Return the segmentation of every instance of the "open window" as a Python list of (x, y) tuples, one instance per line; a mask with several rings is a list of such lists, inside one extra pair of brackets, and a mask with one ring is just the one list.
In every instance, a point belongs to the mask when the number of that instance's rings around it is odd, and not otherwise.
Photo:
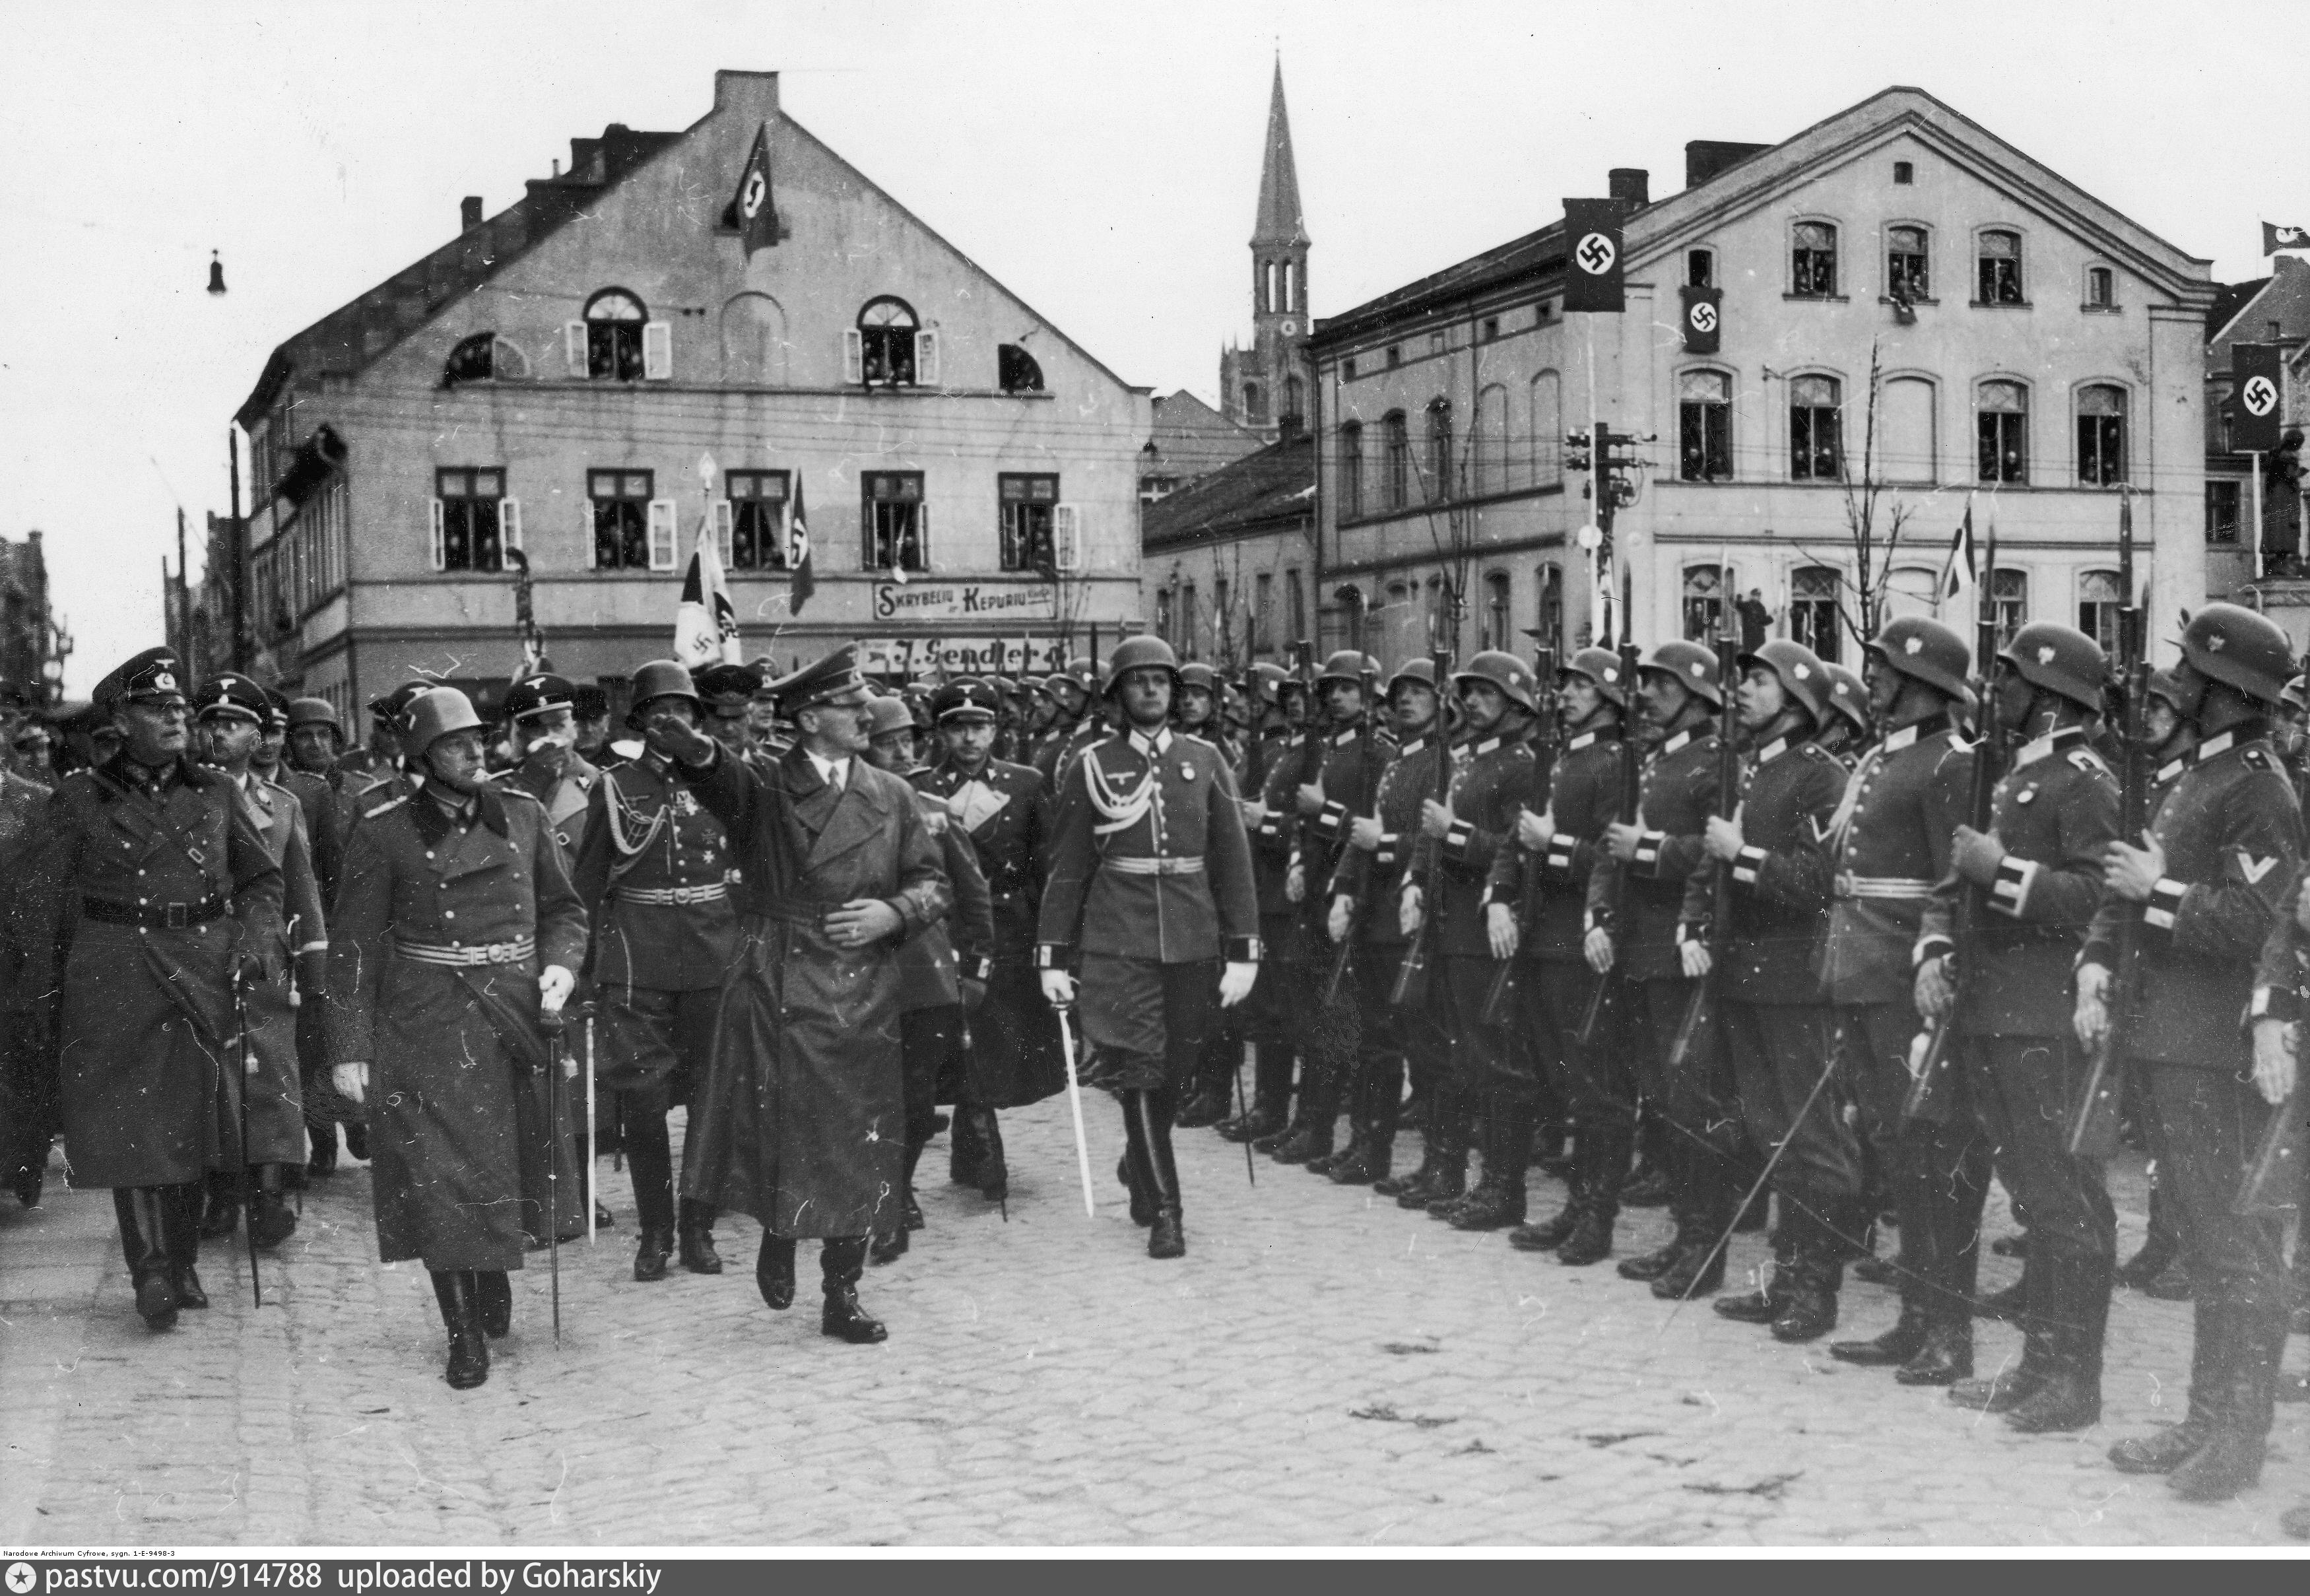
[(583, 320), (566, 324), (565, 334), (569, 376), (590, 379), (613, 381), (664, 380), (672, 377), (671, 324), (650, 321), (644, 302), (625, 290), (609, 289), (595, 294), (586, 304)]
[(845, 332), (845, 380), (876, 388), (935, 385), (938, 380), (936, 334), (923, 329), (910, 305), (892, 296), (881, 296), (863, 306), (855, 327)]

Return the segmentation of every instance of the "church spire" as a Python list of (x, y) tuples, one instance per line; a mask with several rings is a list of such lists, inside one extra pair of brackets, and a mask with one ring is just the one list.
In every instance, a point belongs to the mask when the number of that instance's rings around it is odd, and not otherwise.
[(1305, 246), (1310, 243), (1302, 214), (1279, 57), (1275, 63), (1253, 245)]

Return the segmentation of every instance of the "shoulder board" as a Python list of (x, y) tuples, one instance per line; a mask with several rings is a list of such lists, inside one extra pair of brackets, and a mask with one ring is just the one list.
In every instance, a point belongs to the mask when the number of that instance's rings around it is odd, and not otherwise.
[(2104, 775), (2110, 774), (2107, 766), (2096, 752), (2089, 748), (2080, 747), (2071, 750), (2067, 755), (2068, 762), (2080, 770)]
[(408, 802), (407, 795), (401, 795), (370, 809), (365, 810), (360, 817), (364, 820), (374, 819), (401, 806)]
[(1809, 742), (1800, 745), (1800, 753), (1817, 763), (1834, 764), (1837, 762), (1833, 755), (1815, 742)]
[(517, 786), (507, 786), (497, 794), (501, 798), (519, 798), (540, 809), (544, 807), (543, 802), (526, 789)]

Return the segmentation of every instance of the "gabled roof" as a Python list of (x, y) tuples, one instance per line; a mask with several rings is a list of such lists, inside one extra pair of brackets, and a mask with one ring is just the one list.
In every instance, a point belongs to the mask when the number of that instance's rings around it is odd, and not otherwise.
[(459, 236), (274, 348), (255, 387), (234, 418), (245, 429), (260, 419), (290, 374), (356, 373), (450, 305), (469, 294), (585, 212), (589, 204), (656, 153), (684, 136), (680, 133), (637, 132), (612, 123), (599, 138), (572, 139), (570, 170), (551, 178), (529, 180), (526, 197)]
[(1278, 442), (1220, 468), (1142, 511), (1142, 550), (1219, 540), (1268, 527), (1279, 522), (1313, 517), (1316, 481), (1316, 455), (1312, 436), (1304, 433)]
[(1234, 422), (1185, 388), (1153, 400), (1151, 455), (1142, 455), (1142, 472), (1185, 479), (1196, 479), (1264, 446), (1262, 434)]
[(2279, 343), (2289, 343), (2310, 334), (2310, 265), (2282, 256), (2274, 260), (2272, 275), (2249, 284), (2231, 285), (2222, 295), (2229, 312), (2218, 325), (2210, 321), (2208, 360), (2210, 369), (2228, 369), (2231, 347), (2234, 343), (2270, 342), (2266, 324), (2274, 321), (2280, 325)]
[(1275, 65), (1252, 245), (1280, 244), (1304, 246), (1309, 244), (1301, 207), (1279, 59)]
[(2209, 311), (2206, 323), (2207, 339), (2210, 344), (2261, 292), (2274, 279), (2264, 277), (2242, 282), (2219, 285), (2219, 294), (2213, 306)]

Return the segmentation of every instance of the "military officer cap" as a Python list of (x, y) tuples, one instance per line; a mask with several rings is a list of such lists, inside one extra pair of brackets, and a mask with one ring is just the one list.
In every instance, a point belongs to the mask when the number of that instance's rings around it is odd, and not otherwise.
[(1621, 680), (1620, 660), (1612, 650), (1593, 646), (1579, 650), (1569, 662), (1559, 669), (1558, 676), (1578, 675), (1593, 681), (1608, 701), (1624, 709), (1628, 707), (1628, 690), (1631, 684)]
[(920, 730), (926, 731), (932, 729), (934, 724), (930, 694), (925, 691), (910, 690), (901, 695), (901, 700), (908, 711), (911, 724)]
[(2057, 694), (2097, 714), (2104, 707), (2102, 686), (2107, 663), (2103, 649), (2082, 631), (2054, 622), (2038, 621), (2021, 627), (1997, 656), (2033, 686)]
[(1359, 686), (1363, 683), (1365, 656), (1358, 650), (1342, 650), (1334, 653), (1326, 659), (1316, 679), (1316, 686), (1320, 690), (1334, 681)]
[(2267, 617), (2236, 604), (2214, 602), (2190, 619), (2179, 644), (2184, 659), (2204, 676), (2230, 686), (2265, 705), (2279, 705), (2296, 666), (2286, 633)]
[(1109, 655), (1107, 674), (1102, 693), (1112, 696), (1130, 671), (1141, 668), (1159, 668), (1167, 671), (1176, 690), (1182, 679), (1176, 656), (1168, 643), (1152, 634), (1142, 634), (1125, 638)]
[(100, 681), (93, 695), (97, 706), (108, 709), (125, 702), (142, 701), (180, 706), (186, 703), (186, 675), (174, 651), (164, 646), (147, 649), (122, 663)]
[(372, 700), (367, 706), (371, 715), (395, 731), (402, 731), (407, 726), (410, 708), (417, 699), (437, 689), (437, 683), (418, 678), (404, 683), (388, 693)]
[(575, 716), (580, 720), (598, 720), (606, 718), (610, 712), (609, 694), (597, 683), (577, 684), (572, 694), (571, 705)]
[(1830, 712), (1844, 716), (1864, 737), (1871, 730), (1867, 690), (1863, 680), (1848, 667), (1834, 663), (1824, 663), (1829, 683), (1826, 697)]
[(291, 700), (288, 709), (288, 720), (291, 729), (308, 724), (326, 724), (334, 732), (341, 729), (334, 708), (327, 699), (307, 697)]
[(904, 700), (894, 697), (877, 697), (865, 702), (864, 729), (870, 740), (878, 740), (885, 735), (902, 731), (912, 733), (915, 729), (914, 720)]
[(1672, 678), (1708, 704), (1721, 707), (1724, 701), (1716, 656), (1712, 651), (1689, 640), (1677, 639), (1660, 644), (1639, 664), (1639, 676), (1649, 671)]
[(965, 677), (954, 680), (942, 687), (932, 700), (931, 709), (938, 723), (986, 724), (999, 718), (1000, 696), (994, 686), (979, 678)]
[(1866, 646), (1896, 672), (1930, 685), (1953, 698), (1965, 692), (1970, 653), (1963, 638), (1953, 628), (1924, 616), (1904, 616), (1889, 620)]
[(1182, 689), (1194, 688), (1216, 695), (1218, 689), (1217, 674), (1209, 664), (1198, 662), (1189, 664), (1178, 669), (1179, 683)]
[(1738, 664), (1743, 672), (1760, 667), (1770, 671), (1778, 678), (1786, 692), (1804, 708), (1817, 727), (1825, 718), (1829, 680), (1822, 662), (1809, 647), (1789, 639), (1772, 639), (1738, 656)]
[(547, 674), (525, 678), (511, 685), (504, 702), (504, 714), (516, 722), (563, 710), (575, 711), (575, 684), (558, 675)]
[(222, 672), (202, 683), (191, 697), (191, 707), (199, 719), (242, 719), (262, 725), (271, 708), (265, 689), (252, 679), (237, 672)]
[(855, 645), (846, 645), (772, 684), (782, 712), (790, 716), (812, 708), (825, 707), (849, 707), (867, 703), (871, 693), (858, 668)]
[(1472, 682), (1488, 683), (1498, 689), (1512, 702), (1529, 711), (1534, 707), (1533, 672), (1521, 659), (1502, 650), (1485, 650), (1474, 655), (1464, 669), (1455, 673), (1452, 680), (1455, 689)]
[(760, 672), (752, 665), (716, 664), (694, 673), (693, 689), (702, 702), (725, 711), (743, 709), (765, 685)]
[(290, 702), (287, 697), (276, 689), (268, 687), (265, 690), (267, 701), (265, 722), (269, 730), (285, 733), (290, 724), (289, 716)]
[(407, 709), (404, 734), (410, 755), (421, 758), (437, 740), (452, 733), (480, 728), (484, 724), (466, 694), (457, 689), (439, 687), (415, 698)]
[(1421, 655), (1410, 659), (1389, 678), (1386, 684), (1385, 696), (1392, 701), (1400, 688), (1408, 683), (1424, 687), (1433, 691), (1436, 686), (1433, 660)]
[(753, 697), (775, 703), (777, 696), (773, 685), (778, 675), (774, 659), (767, 655), (746, 668), (753, 672), (756, 686), (751, 690)]

